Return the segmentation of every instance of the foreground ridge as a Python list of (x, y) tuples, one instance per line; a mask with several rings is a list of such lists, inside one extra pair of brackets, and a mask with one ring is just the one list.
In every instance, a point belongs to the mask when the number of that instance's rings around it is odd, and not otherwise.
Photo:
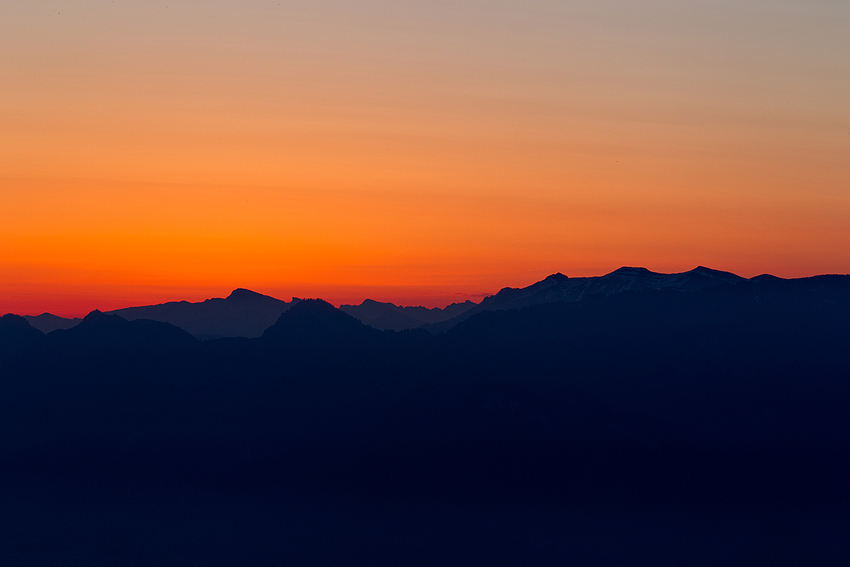
[[(820, 276), (796, 280), (763, 277), (689, 290), (650, 287), (474, 314), (444, 333), (379, 331), (321, 300), (301, 300), (285, 312), (259, 337), (200, 341), (169, 323), (92, 312), (78, 326), (45, 335), (14, 314), (0, 318), (0, 466), (8, 531), (0, 533), (1, 549), (25, 549), (12, 537), (21, 516), (39, 527), (54, 517), (41, 512), (59, 501), (57, 517), (95, 518), (99, 526), (131, 521), (139, 513), (190, 541), (194, 525), (203, 533), (222, 516), (230, 527), (248, 518), (271, 538), (245, 547), (280, 554), (281, 526), (294, 529), (305, 519), (318, 526), (310, 541), (346, 540), (356, 522), (387, 518), (362, 530), (366, 537), (386, 539), (402, 517), (419, 537), (459, 515), (475, 545), (456, 539), (457, 524), (441, 542), (480, 558), (483, 549), (519, 550), (511, 559), (533, 556), (542, 564), (563, 565), (565, 531), (586, 530), (606, 551), (612, 537), (668, 542), (671, 532), (685, 540), (673, 555), (697, 565), (705, 549), (723, 546), (757, 557), (780, 544), (781, 558), (802, 565), (808, 557), (846, 558), (849, 516), (850, 377), (850, 276)], [(627, 270), (611, 276), (626, 282), (655, 275)], [(185, 507), (200, 509), (203, 520), (185, 521)], [(545, 283), (550, 289), (574, 278), (554, 277)], [(154, 502), (171, 503), (165, 513), (152, 513)], [(691, 541), (704, 541), (707, 547), (693, 551)], [(514, 528), (529, 525), (530, 537)]]

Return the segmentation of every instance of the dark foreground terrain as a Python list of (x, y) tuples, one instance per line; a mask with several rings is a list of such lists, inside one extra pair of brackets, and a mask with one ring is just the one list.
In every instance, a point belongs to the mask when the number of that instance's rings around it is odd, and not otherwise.
[(422, 330), (378, 331), (323, 302), (307, 300), (292, 305), (260, 338), (200, 341), (167, 323), (94, 313), (73, 328), (41, 334), (16, 315), (3, 317), (0, 326), (0, 555), (3, 565), (664, 565), (845, 565), (850, 554), (850, 418), (850, 280), (842, 275), (788, 281), (765, 276), (687, 291), (650, 289), (473, 314), (441, 335)]

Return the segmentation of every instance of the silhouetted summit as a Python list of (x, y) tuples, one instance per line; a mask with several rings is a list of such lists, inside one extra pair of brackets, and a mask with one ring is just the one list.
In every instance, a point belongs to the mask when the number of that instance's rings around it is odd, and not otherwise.
[(126, 324), (129, 321), (119, 316), (104, 313), (99, 310), (95, 309), (83, 318), (78, 329), (73, 333), (78, 333), (82, 330), (87, 330), (119, 327)]
[(109, 351), (145, 351), (167, 349), (180, 349), (193, 345), (196, 341), (189, 333), (173, 325), (163, 322), (144, 319), (129, 321), (117, 315), (105, 313), (95, 310), (90, 313), (75, 327), (65, 330), (56, 330), (47, 335), (50, 344), (66, 349), (77, 349), (81, 352), (91, 350), (102, 352)]
[(453, 303), (443, 308), (427, 308), (420, 306), (399, 306), (392, 303), (379, 302), (371, 299), (366, 299), (359, 305), (341, 305), (340, 310), (379, 330), (399, 330), (412, 329), (436, 324), (450, 319), (474, 307), (475, 303), (468, 300), (462, 303)]
[(432, 332), (444, 331), (449, 328), (475, 314), (486, 311), (514, 309), (555, 302), (574, 302), (591, 295), (609, 295), (632, 291), (669, 289), (679, 291), (694, 291), (714, 286), (733, 284), (747, 280), (734, 274), (701, 267), (686, 272), (670, 274), (657, 273), (641, 267), (622, 267), (606, 275), (597, 277), (577, 277), (571, 278), (559, 273), (553, 274), (525, 288), (504, 288), (495, 295), (486, 297), (482, 302), (454, 318), (433, 326)]
[(237, 288), (226, 299), (215, 298), (196, 303), (184, 301), (148, 306), (121, 309), (110, 312), (129, 320), (140, 319), (148, 319), (170, 323), (187, 331), (200, 340), (228, 337), (245, 337), (252, 338), (261, 336), (264, 330), (274, 323), (280, 315), (299, 299), (295, 298), (290, 303), (245, 289)]
[(637, 277), (645, 276), (654, 274), (651, 271), (644, 267), (638, 267), (624, 266), (615, 270), (607, 275), (634, 276), (639, 276)]
[[(226, 299), (227, 300), (246, 302), (251, 302), (275, 304), (280, 300), (243, 288), (237, 288), (228, 295)], [(275, 301), (268, 301), (273, 300)]]
[(555, 285), (559, 283), (569, 279), (569, 277), (559, 272), (558, 273), (552, 274), (542, 280), (550, 285)]
[[(186, 554), (168, 555), (177, 541), (197, 539), (205, 550), (218, 533), (235, 534), (267, 548), (251, 564), (287, 563), (279, 534), (327, 514), (345, 539), (376, 530), (375, 541), (386, 542), (398, 523), (422, 515), (435, 521), (416, 524), (415, 550), (423, 549), (421, 534), (444, 522), (468, 521), (481, 549), (526, 530), (533, 543), (504, 564), (560, 565), (572, 557), (574, 534), (597, 533), (601, 554), (578, 559), (581, 564), (611, 563), (608, 549), (628, 524), (630, 537), (650, 540), (652, 565), (705, 563), (704, 550), (719, 549), (709, 563), (749, 565), (778, 541), (800, 546), (792, 564), (846, 564), (850, 463), (850, 357), (850, 276), (824, 276), (791, 280), (763, 276), (749, 280), (703, 268), (673, 275), (626, 268), (599, 278), (568, 278), (557, 273), (526, 289), (504, 289), (486, 304), (529, 307), (483, 310), (440, 335), (420, 330), (378, 331), (321, 300), (303, 300), (281, 314), (260, 338), (233, 338), (202, 342), (166, 323), (92, 312), (76, 327), (42, 336), (15, 315), (0, 319), (0, 350), (10, 337), (32, 342), (0, 359), (0, 472), (4, 512), (18, 485), (38, 495), (0, 518), (0, 555), (21, 535), (29, 547), (42, 534), (71, 529), (77, 518), (106, 527), (95, 548), (130, 531), (111, 527), (128, 520), (148, 537), (149, 524), (172, 521), (167, 550), (146, 563), (186, 564)], [(688, 533), (675, 558), (658, 563), (657, 547), (672, 545), (671, 529), (689, 515), (697, 533), (715, 525), (695, 553)], [(200, 532), (179, 531), (195, 495)], [(263, 514), (245, 522), (250, 501), (269, 503)], [(240, 291), (220, 303), (268, 301)], [(161, 516), (151, 515), (152, 501), (176, 499)], [(222, 532), (205, 532), (223, 510), (229, 510)], [(290, 503), (303, 495), (305, 515), (293, 514)], [(122, 563), (118, 553), (102, 561), (75, 563), (106, 565)], [(631, 532), (651, 521), (660, 522), (655, 532)], [(328, 529), (315, 529), (312, 541), (328, 541)], [(500, 509), (513, 511), (495, 524), (487, 523)], [(743, 541), (761, 537), (763, 546), (747, 550)], [(389, 510), (386, 522), (372, 522), (378, 509)], [(363, 302), (382, 318), (385, 305)], [(459, 557), (481, 557), (472, 547)], [(829, 557), (821, 553), (824, 542), (832, 545)], [(215, 547), (204, 564), (216, 564)], [(553, 561), (538, 561), (541, 548)]]
[(58, 329), (67, 329), (77, 325), (83, 319), (77, 318), (64, 318), (48, 313), (42, 313), (41, 315), (35, 316), (24, 316), (25, 319), (35, 328), (46, 334)]
[(30, 323), (25, 318), (21, 316), (9, 313), (0, 317), (0, 339), (7, 340), (17, 336), (36, 336), (44, 334), (32, 327)]
[(324, 343), (340, 340), (349, 341), (364, 337), (379, 337), (382, 333), (365, 325), (360, 321), (321, 299), (306, 299), (300, 301), (280, 316), (276, 322), (263, 333), (263, 338), (271, 340), (284, 340), (291, 343), (302, 343), (317, 341)]
[(43, 333), (32, 327), (24, 317), (12, 314), (6, 314), (0, 318), (0, 357), (15, 352), (33, 345), (45, 337)]
[[(845, 353), (850, 337), (850, 276), (826, 276), (796, 280), (761, 278), (739, 281), (703, 268), (673, 276), (628, 269), (606, 277), (607, 293), (587, 293), (580, 299), (477, 313), (445, 333), (377, 331), (321, 300), (303, 300), (279, 316), (260, 338), (199, 342), (169, 324), (92, 312), (76, 328), (55, 332), (4, 358), (0, 370), (0, 461), (5, 479), (14, 474), (38, 486), (68, 486), (68, 471), (76, 471), (90, 486), (103, 487), (102, 498), (112, 501), (132, 486), (147, 483), (154, 498), (183, 485), (210, 493), (231, 492), (263, 499), (275, 493), (327, 493), (329, 501), (393, 502), (402, 507), (417, 499), (473, 507), (483, 516), (502, 504), (522, 510), (568, 511), (577, 519), (546, 528), (558, 534), (604, 508), (636, 505), (638, 510), (669, 510), (672, 519), (688, 508), (702, 520), (721, 508), (733, 519), (749, 508), (759, 516), (806, 523), (823, 508), (845, 516), (850, 504), (848, 477), (850, 361)], [(546, 298), (578, 279), (553, 275), (532, 287), (531, 296)], [(5, 317), (0, 329), (38, 339), (20, 318)], [(521, 289), (504, 294), (522, 300)]]

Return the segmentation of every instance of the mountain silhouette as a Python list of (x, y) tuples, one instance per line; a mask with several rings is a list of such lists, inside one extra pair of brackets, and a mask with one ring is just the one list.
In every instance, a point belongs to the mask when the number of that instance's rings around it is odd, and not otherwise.
[(64, 318), (48, 313), (44, 313), (37, 316), (24, 316), (31, 326), (46, 334), (58, 329), (67, 329), (77, 325), (81, 322), (82, 318)]
[(184, 330), (165, 322), (143, 319), (129, 321), (120, 316), (95, 310), (90, 313), (77, 325), (69, 329), (60, 329), (47, 334), (48, 344), (60, 346), (64, 349), (82, 352), (94, 349), (102, 353), (115, 351), (122, 352), (155, 352), (163, 349), (172, 350), (186, 349), (196, 343), (196, 339)]
[(687, 272), (668, 274), (658, 273), (639, 267), (622, 267), (604, 276), (571, 278), (560, 273), (553, 274), (536, 283), (524, 288), (504, 288), (495, 295), (484, 298), (479, 304), (452, 318), (428, 328), (433, 332), (442, 332), (475, 314), (486, 311), (513, 309), (554, 302), (573, 302), (594, 294), (609, 295), (630, 291), (670, 289), (680, 291), (694, 291), (718, 285), (736, 284), (746, 279), (731, 273), (710, 269), (701, 266)]
[(299, 349), (306, 348), (310, 350), (330, 348), (336, 346), (344, 346), (348, 349), (361, 347), (366, 344), (381, 340), (384, 333), (364, 324), (360, 321), (320, 299), (306, 299), (299, 302), (281, 315), (275, 323), (265, 330), (262, 337), (265, 341), (277, 344), (284, 344), (291, 349)]
[(245, 289), (235, 289), (226, 299), (215, 298), (195, 303), (183, 301), (148, 306), (134, 307), (115, 310), (107, 313), (118, 315), (127, 320), (147, 319), (169, 323), (187, 331), (200, 340), (228, 337), (245, 337), (252, 338), (261, 336), (264, 330), (274, 323), (282, 313), (289, 309), (299, 299), (295, 298), (290, 303)]
[[(474, 314), (484, 311), (517, 308), (558, 301), (576, 301), (593, 294), (610, 294), (647, 289), (675, 289), (679, 291), (693, 291), (716, 285), (732, 284), (745, 280), (737, 275), (700, 266), (687, 272), (674, 274), (655, 273), (643, 268), (624, 267), (603, 276), (573, 278), (557, 273), (525, 288), (505, 288), (493, 296), (488, 296), (479, 304), (469, 301), (431, 309), (419, 306), (403, 306), (367, 299), (358, 305), (341, 305), (340, 310), (379, 330), (427, 329), (432, 332), (443, 332)], [(230, 337), (257, 338), (299, 299), (295, 298), (289, 303), (245, 289), (235, 289), (226, 299), (215, 298), (195, 303), (180, 301), (108, 311), (129, 320), (147, 319), (171, 323), (187, 331), (200, 340)], [(38, 316), (25, 316), (31, 325), (45, 333), (58, 329), (67, 329), (79, 323), (80, 319), (67, 319), (45, 313)]]
[(0, 318), (0, 359), (2, 357), (30, 347), (38, 343), (44, 338), (44, 334), (40, 331), (32, 327), (26, 318), (12, 314), (6, 314)]
[[(659, 557), (656, 543), (691, 521), (669, 564), (699, 564), (705, 549), (690, 549), (697, 533), (708, 548), (723, 547), (726, 559), (746, 549), (745, 565), (780, 541), (796, 565), (811, 557), (845, 559), (850, 466), (850, 381), (850, 275), (789, 279), (761, 276), (747, 280), (700, 269), (671, 279), (638, 269), (622, 269), (606, 280), (607, 289), (565, 301), (571, 278), (556, 274), (528, 289), (505, 292), (506, 305), (541, 300), (540, 304), (477, 312), (444, 332), (378, 330), (321, 300), (302, 300), (278, 316), (260, 337), (200, 341), (172, 324), (92, 312), (73, 328), (42, 334), (16, 315), (0, 318), (0, 350), (18, 342), (0, 358), (0, 465), (4, 487), (28, 486), (29, 493), (5, 489), (3, 525), (17, 535), (20, 516), (42, 535), (67, 515), (111, 528), (115, 523), (136, 521), (138, 527), (172, 521), (162, 549), (175, 550), (173, 565), (185, 563), (184, 542), (220, 523), (229, 544), (261, 526), (265, 535), (251, 543), (260, 563), (280, 552), (279, 526), (300, 525), (303, 517), (316, 524), (315, 541), (349, 540), (352, 528), (377, 541), (400, 521), (412, 522), (418, 537), (460, 513), (477, 545), (462, 543), (454, 532), (442, 540), (471, 557), (480, 557), (478, 547), (515, 550), (511, 565), (533, 555), (537, 564), (562, 564), (575, 546), (563, 547), (563, 533), (582, 529), (606, 551), (612, 538), (653, 536), (651, 565)], [(27, 559), (37, 546), (0, 532), (2, 548)], [(186, 527), (185, 510), (197, 509), (196, 532)], [(499, 542), (516, 536), (516, 525), (528, 527), (527, 539)], [(384, 523), (371, 523), (376, 510), (387, 510)], [(291, 507), (299, 497), (305, 502), (296, 515)], [(151, 502), (174, 502), (163, 510)]]
[(462, 303), (454, 303), (442, 308), (427, 308), (419, 306), (398, 306), (392, 303), (385, 303), (367, 299), (359, 305), (341, 305), (340, 310), (379, 330), (399, 330), (413, 329), (442, 322), (457, 316), (476, 306), (474, 302), (468, 300)]

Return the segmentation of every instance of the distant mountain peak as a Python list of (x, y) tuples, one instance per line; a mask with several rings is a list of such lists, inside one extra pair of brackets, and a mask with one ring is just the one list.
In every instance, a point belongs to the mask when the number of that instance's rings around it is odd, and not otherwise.
[(43, 337), (43, 333), (31, 326), (25, 318), (14, 314), (7, 314), (0, 317), (0, 357), (2, 357), (4, 351), (9, 352), (38, 340)]
[(760, 282), (777, 282), (782, 281), (783, 278), (778, 277), (771, 274), (765, 273), (751, 278), (751, 281)]
[(635, 267), (623, 266), (613, 271), (609, 275), (645, 275), (654, 274), (646, 268), (642, 267)]
[(68, 329), (74, 327), (83, 320), (79, 318), (64, 318), (46, 312), (36, 316), (24, 316), (30, 325), (45, 334), (58, 329)]
[(85, 316), (80, 323), (83, 327), (103, 326), (105, 325), (125, 323), (127, 322), (124, 318), (117, 315), (104, 313), (97, 309), (95, 309)]
[(311, 312), (332, 312), (337, 310), (331, 303), (319, 298), (315, 298), (311, 299), (303, 299), (299, 304), (295, 309), (292, 313)]
[(730, 272), (725, 272), (700, 265), (690, 271), (690, 273), (719, 274), (730, 274)]
[(237, 288), (231, 292), (231, 294), (225, 299), (232, 300), (246, 300), (264, 298), (268, 298), (270, 297), (244, 288)]
[(9, 328), (24, 329), (31, 328), (31, 326), (27, 320), (23, 317), (12, 313), (8, 313), (0, 317), (0, 326), (5, 326)]
[(243, 288), (235, 288), (227, 298), (212, 298), (199, 302), (177, 301), (154, 305), (131, 307), (108, 312), (129, 320), (145, 319), (169, 323), (185, 330), (200, 340), (228, 337), (259, 337), (267, 327), (273, 324), (277, 319), (291, 304), (284, 301)]
[(274, 324), (265, 330), (263, 338), (284, 339), (289, 341), (302, 342), (310, 337), (324, 336), (323, 340), (335, 337), (346, 336), (351, 333), (380, 332), (366, 326), (362, 322), (338, 309), (326, 301), (319, 299), (304, 299), (282, 314)]
[(281, 325), (284, 322), (296, 320), (306, 317), (311, 318), (315, 317), (322, 318), (351, 319), (360, 323), (360, 322), (334, 307), (333, 305), (321, 299), (303, 299), (281, 314), (276, 323), (272, 327)]
[(733, 273), (714, 269), (699, 265), (685, 274), (704, 276), (717, 280), (724, 281), (730, 283), (741, 281), (745, 279)]
[(570, 279), (565, 275), (559, 272), (548, 276), (534, 285), (537, 289), (544, 289), (558, 286), (565, 283)]
[(445, 321), (477, 305), (469, 300), (463, 303), (453, 303), (443, 308), (427, 308), (423, 306), (401, 306), (386, 302), (380, 302), (370, 299), (366, 299), (358, 305), (341, 305), (339, 310), (354, 317), (363, 323), (379, 330), (397, 330), (412, 329)]

